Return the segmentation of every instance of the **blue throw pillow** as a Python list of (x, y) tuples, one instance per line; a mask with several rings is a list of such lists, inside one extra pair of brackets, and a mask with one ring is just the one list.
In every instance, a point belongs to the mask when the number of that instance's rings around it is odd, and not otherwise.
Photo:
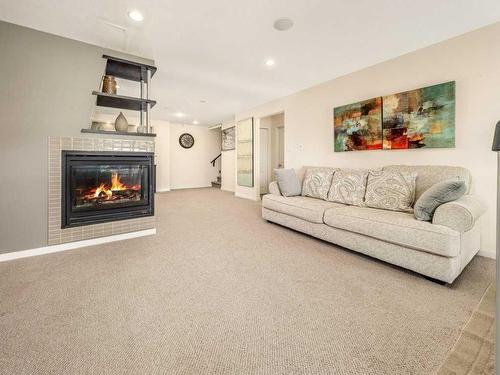
[(464, 180), (458, 177), (457, 177), (435, 184), (425, 191), (416, 202), (414, 206), (414, 215), (416, 219), (424, 221), (431, 221), (435, 211), (440, 205), (458, 199), (466, 193), (467, 188)]

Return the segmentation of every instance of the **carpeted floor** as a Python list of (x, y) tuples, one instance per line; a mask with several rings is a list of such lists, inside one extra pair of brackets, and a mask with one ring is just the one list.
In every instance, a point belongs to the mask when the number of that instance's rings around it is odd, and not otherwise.
[(158, 235), (48, 255), (0, 263), (0, 374), (374, 374), (433, 374), (442, 365), (494, 277), (494, 261), (477, 256), (452, 286), (441, 286), (417, 275), (264, 221), (260, 217), (260, 205), (214, 189), (200, 189), (164, 193), (157, 196)]
[(494, 282), (487, 290), (477, 308), (473, 313), (469, 321), (463, 330), (459, 339), (445, 361), (439, 372), (439, 375), (495, 375), (495, 300), (496, 290)]

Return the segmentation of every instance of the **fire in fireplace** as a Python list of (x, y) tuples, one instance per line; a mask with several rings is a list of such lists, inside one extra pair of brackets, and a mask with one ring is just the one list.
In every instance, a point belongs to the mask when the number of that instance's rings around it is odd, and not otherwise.
[(102, 205), (106, 205), (113, 204), (137, 201), (141, 199), (141, 183), (140, 174), (136, 173), (131, 173), (126, 169), (119, 172), (123, 175), (127, 175), (127, 178), (134, 180), (135, 184), (131, 185), (123, 184), (119, 173), (116, 169), (108, 169), (107, 166), (103, 170), (102, 166), (90, 172), (91, 176), (84, 177), (83, 185), (76, 187), (76, 208), (89, 207), (98, 207)]
[(62, 198), (62, 228), (154, 215), (154, 169), (152, 153), (101, 152), (85, 152), (63, 151), (62, 160)]

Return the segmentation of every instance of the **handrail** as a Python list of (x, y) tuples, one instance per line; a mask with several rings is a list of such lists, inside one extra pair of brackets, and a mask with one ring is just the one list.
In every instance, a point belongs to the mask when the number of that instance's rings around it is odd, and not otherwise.
[(222, 153), (221, 152), (218, 156), (213, 159), (210, 163), (211, 163), (213, 167), (215, 167), (215, 163), (218, 158), (221, 157)]

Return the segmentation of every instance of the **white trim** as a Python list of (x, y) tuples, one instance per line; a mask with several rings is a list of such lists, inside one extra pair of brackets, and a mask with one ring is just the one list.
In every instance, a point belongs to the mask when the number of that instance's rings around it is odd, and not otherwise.
[(208, 128), (209, 130), (222, 129), (222, 125), (224, 124), (220, 123), (212, 126), (210, 126)]
[(496, 252), (493, 252), (485, 250), (479, 250), (478, 255), (481, 256), (492, 259), (496, 259)]
[(48, 246), (32, 249), (1, 254), (0, 255), (0, 262), (22, 258), (46, 254), (64, 251), (84, 247), (102, 244), (117, 241), (156, 234), (156, 229), (150, 229), (127, 233), (92, 239), (73, 242), (50, 246)]
[(156, 194), (157, 193), (169, 192), (171, 189), (169, 188), (168, 189), (164, 189), (156, 190)]
[(260, 200), (260, 196), (258, 197), (251, 195), (246, 194), (239, 192), (235, 192), (235, 195), (236, 197), (250, 200), (254, 201), (258, 201)]
[(171, 190), (191, 189), (204, 188), (212, 187), (211, 183), (210, 185), (198, 185), (186, 186), (176, 187), (172, 187)]

